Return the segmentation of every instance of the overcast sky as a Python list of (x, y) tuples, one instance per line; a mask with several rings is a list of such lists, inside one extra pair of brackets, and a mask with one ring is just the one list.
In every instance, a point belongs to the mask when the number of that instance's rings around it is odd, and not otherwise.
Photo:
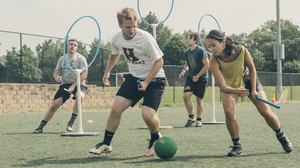
[[(131, 7), (137, 11), (137, 0), (0, 0), (0, 30), (1, 30), (51, 36), (65, 38), (70, 27), (78, 18), (88, 15), (94, 17), (100, 24), (102, 40), (106, 41), (110, 41), (113, 35), (120, 31), (116, 17), (116, 12), (125, 7)], [(174, 6), (171, 14), (164, 24), (166, 26), (173, 29), (173, 33), (182, 33), (186, 30), (198, 31), (198, 24), (201, 17), (206, 14), (212, 14), (218, 21), (222, 30), (228, 35), (232, 34), (249, 33), (262, 25), (269, 20), (276, 20), (276, 0), (178, 0), (174, 0)], [(75, 24), (69, 35), (70, 37), (78, 39), (85, 43), (90, 44), (95, 38), (99, 37), (97, 26), (93, 20), (89, 18), (84, 18)], [(172, 0), (140, 0), (140, 11), (143, 18), (150, 12), (155, 13), (159, 20), (164, 20), (170, 12)], [(291, 20), (293, 24), (300, 25), (300, 0), (280, 0), (280, 18)], [(6, 50), (16, 46), (19, 51), (19, 35), (4, 33), (0, 32), (0, 55), (6, 54)], [(27, 44), (33, 49), (39, 43), (43, 42), (45, 38), (23, 36), (23, 44)], [(217, 25), (211, 17), (204, 17), (200, 26), (207, 31), (217, 28)]]

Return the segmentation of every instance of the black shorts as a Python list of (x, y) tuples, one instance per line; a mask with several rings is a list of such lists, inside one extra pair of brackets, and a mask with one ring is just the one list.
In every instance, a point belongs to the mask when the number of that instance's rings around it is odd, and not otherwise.
[[(250, 77), (247, 75), (245, 75), (243, 79), (246, 86), (244, 87), (247, 89), (249, 89), (250, 94), (252, 91), (252, 86), (250, 81)], [(257, 76), (256, 79), (256, 90), (257, 92), (261, 91), (265, 91), (264, 90), (260, 81)]]
[(135, 77), (130, 74), (127, 74), (123, 76), (125, 80), (121, 86), (117, 93), (117, 96), (120, 96), (133, 101), (131, 105), (133, 108), (137, 102), (143, 97), (144, 97), (143, 103), (142, 105), (150, 107), (157, 111), (158, 108), (161, 102), (161, 99), (164, 91), (166, 79), (164, 77), (160, 78), (154, 78), (149, 84), (146, 90), (144, 91), (139, 91), (138, 88), (137, 80), (141, 80)]
[(196, 82), (193, 82), (192, 78), (188, 76), (186, 79), (186, 81), (184, 89), (184, 93), (187, 92), (193, 92), (194, 95), (202, 99), (204, 98), (206, 87), (207, 87), (208, 79), (204, 78), (198, 78), (200, 79)]
[[(70, 94), (66, 91), (65, 92), (64, 88), (68, 89), (72, 84), (64, 84), (60, 85), (59, 89), (54, 97), (53, 101), (54, 100), (55, 100), (61, 97), (63, 97), (63, 101), (62, 104), (64, 104), (64, 102), (70, 98)], [(82, 86), (81, 84), (81, 92), (85, 93), (86, 95), (87, 88), (86, 86)], [(76, 96), (75, 95), (77, 92), (77, 88), (76, 86), (73, 92), (72, 91), (73, 96), (73, 100), (76, 100)]]

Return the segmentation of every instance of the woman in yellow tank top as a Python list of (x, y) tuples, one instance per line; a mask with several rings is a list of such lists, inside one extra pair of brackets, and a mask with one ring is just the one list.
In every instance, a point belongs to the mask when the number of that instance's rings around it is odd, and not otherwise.
[(263, 99), (267, 100), (267, 98), (261, 84), (256, 76), (256, 70), (251, 56), (248, 50), (232, 39), (226, 36), (222, 31), (216, 30), (211, 30), (206, 38), (207, 45), (212, 55), (210, 61), (210, 68), (222, 93), (221, 97), (226, 119), (226, 125), (233, 142), (232, 150), (227, 154), (230, 156), (237, 156), (242, 154), (242, 147), (239, 135), (239, 126), (235, 115), (235, 111), (238, 98), (248, 96), (250, 92), (255, 97), (248, 97), (256, 107), (258, 111), (270, 127), (275, 131), (277, 138), (286, 152), (291, 152), (293, 147), (292, 144), (281, 129), (279, 120), (268, 105), (254, 98), (257, 96)]

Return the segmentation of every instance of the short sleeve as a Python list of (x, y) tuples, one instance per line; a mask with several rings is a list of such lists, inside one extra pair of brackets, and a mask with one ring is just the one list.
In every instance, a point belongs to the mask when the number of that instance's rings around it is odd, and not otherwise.
[(162, 57), (164, 55), (157, 44), (154, 38), (152, 36), (149, 38), (150, 39), (146, 41), (146, 52), (150, 58), (154, 61), (156, 61)]
[(62, 61), (64, 61), (62, 56), (61, 58), (60, 56), (60, 58), (57, 63), (55, 70), (60, 71), (62, 70)]

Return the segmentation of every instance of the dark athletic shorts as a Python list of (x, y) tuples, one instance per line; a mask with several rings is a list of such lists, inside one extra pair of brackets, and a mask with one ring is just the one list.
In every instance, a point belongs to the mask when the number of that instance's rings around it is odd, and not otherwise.
[(204, 98), (206, 87), (207, 87), (208, 79), (204, 78), (199, 78), (199, 80), (197, 82), (193, 82), (191, 77), (188, 76), (186, 79), (186, 81), (184, 89), (184, 93), (187, 92), (193, 92), (194, 95), (202, 99)]
[[(252, 92), (252, 88), (249, 75), (245, 75), (243, 79), (246, 86), (245, 87), (247, 90), (248, 88), (250, 93)], [(265, 91), (264, 90), (260, 81), (257, 76), (256, 79), (256, 90), (257, 92), (261, 91)]]
[[(70, 98), (70, 94), (66, 91), (65, 92), (64, 88), (68, 89), (72, 84), (62, 84), (64, 85), (60, 85), (59, 89), (54, 97), (53, 101), (54, 100), (55, 100), (61, 97), (63, 97), (63, 102), (62, 104), (64, 104), (64, 102)], [(85, 93), (86, 95), (87, 88), (86, 86), (82, 86), (81, 84), (81, 92)], [(77, 92), (77, 88), (76, 86), (73, 92), (72, 91), (73, 96), (73, 100), (76, 100), (76, 96), (75, 95)]]
[(141, 105), (147, 106), (154, 109), (156, 112), (158, 108), (159, 107), (164, 90), (165, 86), (166, 79), (164, 77), (160, 78), (154, 78), (149, 84), (146, 90), (144, 91), (139, 91), (138, 88), (137, 80), (144, 81), (140, 79), (135, 77), (130, 74), (127, 74), (123, 76), (125, 80), (121, 86), (117, 93), (117, 96), (120, 96), (133, 101), (131, 105), (132, 107), (143, 97), (144, 97), (143, 104)]

